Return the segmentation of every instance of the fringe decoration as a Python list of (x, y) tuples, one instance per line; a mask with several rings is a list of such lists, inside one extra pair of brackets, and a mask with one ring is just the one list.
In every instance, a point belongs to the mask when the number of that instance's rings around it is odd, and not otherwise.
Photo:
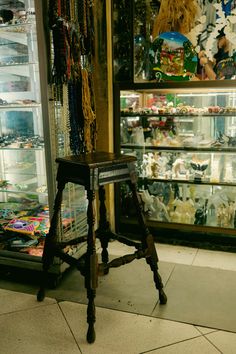
[(187, 34), (194, 26), (196, 17), (199, 13), (199, 8), (198, 3), (194, 0), (162, 0), (160, 8), (158, 13), (154, 21), (152, 36), (154, 40), (160, 33), (174, 31), (179, 32), (183, 34)]
[(92, 152), (95, 148), (96, 124), (96, 120), (95, 122), (96, 116), (94, 110), (93, 112), (93, 107), (92, 103), (91, 96), (88, 71), (86, 69), (82, 69), (82, 105), (85, 125), (84, 126), (84, 140), (85, 144), (86, 152)]

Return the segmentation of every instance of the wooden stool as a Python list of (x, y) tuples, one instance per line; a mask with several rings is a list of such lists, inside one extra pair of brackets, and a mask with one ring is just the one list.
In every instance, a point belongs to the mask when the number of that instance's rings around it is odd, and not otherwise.
[[(43, 255), (43, 269), (41, 285), (37, 297), (38, 301), (42, 301), (45, 296), (45, 289), (47, 282), (49, 268), (53, 263), (54, 255), (71, 265), (75, 265), (84, 277), (88, 300), (87, 317), (88, 328), (87, 335), (87, 341), (92, 344), (95, 340), (95, 332), (94, 328), (95, 318), (95, 307), (94, 302), (98, 280), (98, 275), (106, 275), (111, 267), (117, 267), (129, 263), (135, 259), (145, 258), (153, 273), (154, 282), (159, 294), (159, 299), (161, 304), (166, 304), (167, 298), (163, 290), (163, 286), (161, 278), (158, 272), (158, 258), (155, 247), (153, 237), (146, 226), (141, 199), (137, 191), (137, 177), (135, 169), (136, 158), (132, 156), (102, 152), (95, 152), (77, 156), (71, 156), (55, 159), (58, 164), (57, 179), (57, 193), (55, 199), (53, 216), (52, 216), (50, 229), (45, 241), (45, 245)], [(86, 189), (88, 202), (87, 213), (88, 235), (86, 235), (87, 245), (87, 251), (79, 260), (63, 252), (63, 248), (69, 243), (58, 242), (57, 232), (62, 200), (62, 194), (66, 183), (70, 182), (81, 185)], [(124, 236), (111, 232), (107, 218), (105, 203), (105, 193), (104, 184), (127, 181), (131, 190), (142, 234), (140, 242), (133, 241)], [(109, 239), (113, 238), (129, 246), (134, 246), (137, 250), (132, 254), (125, 255), (109, 262), (107, 250)], [(95, 218), (94, 204), (96, 190), (99, 194), (99, 226), (97, 231), (94, 230)], [(100, 240), (102, 248), (102, 263), (98, 264), (95, 243), (97, 236)], [(78, 244), (78, 239), (72, 241)], [(78, 238), (83, 241), (86, 238)]]

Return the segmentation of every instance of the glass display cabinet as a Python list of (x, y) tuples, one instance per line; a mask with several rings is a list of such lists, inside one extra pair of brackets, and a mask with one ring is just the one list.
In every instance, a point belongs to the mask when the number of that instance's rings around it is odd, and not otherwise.
[[(235, 101), (236, 55), (235, 24), (236, 4), (232, 1), (212, 1), (190, 0), (185, 3), (153, 0), (112, 0), (113, 73), (114, 83), (114, 146), (116, 150), (137, 156), (138, 184), (148, 224), (154, 234), (165, 241), (172, 237), (178, 241), (186, 238), (192, 246), (195, 239), (199, 247), (199, 241), (208, 242), (208, 247), (214, 247), (217, 243), (235, 245), (236, 241), (235, 234), (236, 217), (235, 216), (236, 168), (234, 155), (236, 146), (235, 117)], [(129, 190), (124, 186), (116, 191), (116, 211), (117, 231), (126, 232), (136, 235), (134, 211), (129, 196)]]
[[(35, 2), (30, 0), (0, 3), (0, 15), (1, 19), (0, 28), (0, 227), (0, 264), (4, 265), (34, 269), (41, 269), (41, 259), (45, 237), (49, 227), (50, 214), (52, 210), (55, 190), (55, 175), (56, 169), (55, 158), (69, 151), (64, 125), (59, 119), (61, 108), (57, 102), (50, 100), (51, 112), (50, 119), (48, 112), (47, 74), (43, 59), (43, 36), (38, 33), (40, 27), (36, 21), (42, 21), (42, 17), (35, 15)], [(62, 215), (61, 237), (72, 238), (86, 230), (86, 201), (84, 189), (68, 186), (63, 200)], [(62, 264), (55, 264), (55, 272), (60, 273)], [(67, 252), (78, 252), (77, 247)], [(38, 47), (42, 49), (39, 58)], [(41, 87), (45, 88), (44, 93)]]
[[(115, 85), (115, 105), (116, 125), (115, 129), (116, 149), (125, 154), (131, 154), (137, 157), (138, 184), (139, 190), (147, 220), (149, 226), (160, 235), (162, 229), (162, 236), (167, 239), (169, 230), (170, 234), (185, 233), (191, 236), (195, 233), (199, 239), (204, 235), (205, 241), (210, 234), (215, 243), (217, 235), (223, 235), (232, 241), (236, 235), (236, 162), (235, 158), (236, 144), (236, 91), (233, 81), (228, 80), (223, 86), (218, 83), (209, 81), (204, 87), (198, 82), (184, 83), (176, 85), (176, 83), (151, 84)], [(117, 210), (118, 229), (134, 230), (135, 219), (128, 188), (123, 185), (117, 194), (120, 204)]]

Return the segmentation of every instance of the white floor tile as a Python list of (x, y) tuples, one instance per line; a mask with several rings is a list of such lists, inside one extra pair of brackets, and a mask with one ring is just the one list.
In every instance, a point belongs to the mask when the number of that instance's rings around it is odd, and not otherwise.
[(87, 330), (86, 315), (87, 306), (76, 303), (66, 302), (60, 302), (60, 306), (77, 341), (81, 349), (83, 354), (136, 354), (176, 342), (199, 336), (199, 331), (194, 326), (145, 316), (118, 311), (104, 309), (96, 306), (96, 321), (95, 325), (96, 339), (95, 343), (89, 345), (86, 341), (86, 334)]
[(235, 354), (236, 352), (236, 334), (234, 333), (219, 331), (218, 331), (210, 334), (206, 335), (207, 339), (217, 347), (221, 353), (226, 354)]
[(116, 241), (111, 241), (113, 242), (109, 242), (108, 249), (109, 254), (116, 256), (122, 256), (126, 254), (130, 254), (135, 252), (136, 251), (135, 247), (125, 245), (120, 242)]
[(1, 289), (0, 290), (0, 314), (9, 313), (16, 311), (19, 311), (32, 308), (45, 306), (51, 304), (56, 303), (56, 299), (47, 298), (42, 302), (38, 302), (35, 295), (28, 294), (17, 292)]
[(196, 338), (179, 343), (152, 351), (150, 354), (219, 354), (219, 351), (212, 345), (203, 337), (198, 337), (200, 338)]
[(236, 271), (236, 253), (225, 252), (199, 249), (192, 265), (209, 267)]
[(81, 353), (65, 320), (58, 305), (54, 304), (31, 309), (2, 315), (0, 315), (0, 326), (1, 330), (0, 335), (0, 349), (3, 354), (53, 354), (77, 354)]
[(195, 248), (181, 246), (177, 246), (158, 243), (156, 246), (157, 251), (160, 262), (161, 261), (176, 263), (187, 264), (185, 265), (190, 265), (192, 264), (197, 253), (197, 249)]

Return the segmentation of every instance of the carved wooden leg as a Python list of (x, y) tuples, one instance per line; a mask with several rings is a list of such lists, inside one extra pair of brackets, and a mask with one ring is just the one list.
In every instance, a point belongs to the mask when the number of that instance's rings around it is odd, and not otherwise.
[(156, 252), (155, 244), (154, 243), (153, 237), (150, 233), (147, 237), (148, 252), (148, 256), (146, 257), (146, 261), (149, 265), (153, 273), (153, 277), (156, 288), (159, 292), (159, 298), (160, 304), (166, 304), (167, 300), (167, 297), (163, 289), (163, 285), (161, 277), (158, 271), (158, 256)]
[(158, 258), (152, 234), (150, 232), (146, 224), (141, 198), (137, 190), (137, 186), (136, 182), (128, 181), (133, 197), (137, 213), (139, 223), (142, 233), (142, 244), (143, 250), (147, 250), (146, 261), (149, 265), (153, 273), (155, 285), (159, 293), (159, 299), (161, 304), (166, 304), (167, 300), (166, 294), (164, 293), (162, 279), (158, 272)]
[(94, 231), (95, 217), (94, 206), (95, 192), (89, 189), (87, 192), (88, 205), (87, 214), (88, 229), (87, 248), (86, 256), (85, 279), (85, 286), (87, 290), (88, 305), (87, 310), (87, 320), (88, 326), (87, 337), (87, 341), (92, 344), (95, 340), (96, 334), (95, 336), (94, 324), (96, 320), (95, 311), (95, 307), (94, 300), (96, 296), (96, 292), (98, 271), (98, 267), (95, 241), (96, 243), (95, 229)]
[(43, 270), (41, 280), (40, 288), (37, 295), (37, 301), (43, 301), (45, 294), (45, 289), (47, 284), (48, 278), (48, 272), (50, 267), (53, 263), (55, 252), (55, 245), (57, 241), (57, 231), (59, 218), (61, 207), (63, 192), (65, 185), (65, 183), (58, 182), (58, 188), (54, 203), (54, 210), (53, 215), (51, 221), (49, 232), (46, 236), (43, 254), (42, 259), (42, 266)]
[(107, 247), (108, 249), (109, 235), (109, 223), (107, 220), (107, 212), (105, 202), (105, 190), (104, 186), (100, 186), (99, 189), (99, 203), (100, 201), (99, 210), (99, 236), (101, 244), (102, 250), (101, 254), (103, 263), (108, 263), (109, 259), (108, 252)]

